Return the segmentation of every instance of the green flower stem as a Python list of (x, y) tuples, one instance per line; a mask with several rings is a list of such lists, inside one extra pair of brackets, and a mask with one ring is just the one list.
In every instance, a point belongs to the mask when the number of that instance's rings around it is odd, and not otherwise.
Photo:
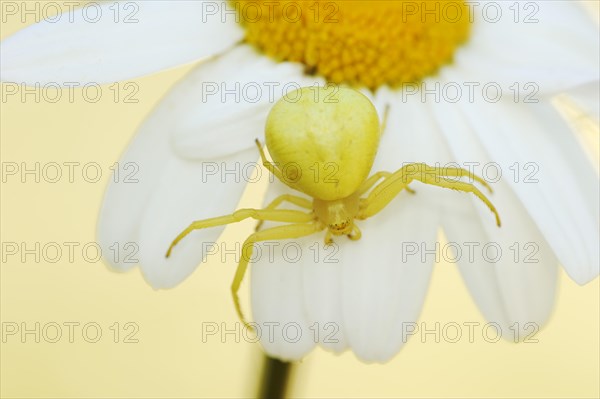
[(285, 398), (289, 383), (293, 368), (293, 363), (285, 362), (266, 356), (265, 355), (262, 377), (257, 398), (274, 399)]

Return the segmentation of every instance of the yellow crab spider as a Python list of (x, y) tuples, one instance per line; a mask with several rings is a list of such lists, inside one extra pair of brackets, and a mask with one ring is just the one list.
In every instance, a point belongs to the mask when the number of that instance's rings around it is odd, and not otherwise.
[[(494, 206), (482, 192), (472, 184), (458, 180), (466, 176), (492, 191), (483, 179), (462, 168), (433, 167), (420, 163), (406, 165), (393, 173), (381, 171), (369, 176), (386, 120), (380, 125), (377, 112), (367, 97), (352, 89), (329, 86), (324, 88), (306, 87), (290, 93), (274, 105), (268, 116), (265, 130), (267, 147), (274, 162), (268, 161), (260, 142), (256, 141), (264, 167), (289, 187), (312, 197), (312, 201), (303, 197), (287, 194), (278, 197), (263, 209), (240, 209), (229, 215), (194, 222), (176, 237), (167, 251), (167, 258), (175, 245), (193, 230), (229, 224), (252, 218), (260, 221), (256, 231), (247, 238), (242, 247), (242, 253), (232, 285), (231, 291), (238, 316), (247, 325), (240, 306), (238, 291), (252, 254), (254, 243), (269, 240), (281, 240), (298, 238), (326, 230), (325, 242), (330, 245), (333, 236), (345, 235), (352, 240), (360, 240), (361, 232), (355, 221), (367, 219), (380, 211), (403, 190), (413, 191), (407, 187), (414, 180), (437, 186), (472, 193), (484, 202), (495, 215), (497, 225), (500, 226), (500, 218)], [(286, 224), (261, 231), (257, 230), (263, 221), (281, 222)], [(278, 209), (283, 202), (288, 202), (306, 210)]]

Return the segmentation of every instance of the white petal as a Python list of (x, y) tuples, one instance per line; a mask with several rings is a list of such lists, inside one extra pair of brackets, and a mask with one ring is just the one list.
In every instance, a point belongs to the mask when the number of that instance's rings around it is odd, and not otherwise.
[[(501, 164), (507, 181), (534, 220), (569, 275), (581, 285), (597, 277), (600, 260), (598, 244), (599, 240), (599, 186), (598, 177), (569, 128), (549, 104), (528, 105), (500, 102), (495, 104), (482, 104), (477, 107), (461, 106), (491, 159)], [(514, 174), (515, 162), (520, 173), (518, 177)]]
[[(301, 285), (304, 302), (303, 307), (313, 340), (324, 348), (338, 353), (343, 351), (348, 346), (343, 327), (341, 296), (342, 272), (344, 267), (339, 258), (339, 246), (324, 246), (324, 233), (319, 233), (301, 240), (295, 240), (301, 246), (303, 255), (293, 266), (301, 269), (302, 277)], [(265, 205), (280, 195), (289, 193), (310, 199), (303, 194), (294, 191), (278, 181), (273, 181), (270, 185), (265, 201)], [(261, 294), (256, 289), (255, 281), (259, 281), (264, 278), (262, 274), (270, 271), (258, 269), (253, 275), (252, 286), (253, 297)], [(281, 251), (276, 263), (281, 267), (286, 268), (291, 265)], [(257, 301), (253, 306), (253, 314), (261, 314), (265, 312), (261, 303), (267, 305), (269, 303)], [(290, 204), (284, 204), (282, 208), (295, 208)], [(290, 310), (284, 310), (283, 314), (289, 314)], [(293, 248), (289, 250), (293, 256)]]
[(557, 278), (558, 262), (552, 251), (518, 199), (514, 196), (507, 184), (495, 184), (495, 193), (491, 199), (501, 212), (503, 225), (498, 229), (486, 213), (488, 209), (479, 209), (481, 219), (465, 218), (464, 214), (472, 214), (478, 211), (471, 201), (466, 201), (451, 211), (444, 213), (443, 224), (449, 241), (448, 249), (458, 249), (450, 259), (457, 263), (469, 290), (487, 320), (498, 324), (502, 330), (502, 337), (511, 340), (517, 335), (518, 341), (526, 338), (527, 334), (540, 327), (547, 321), (553, 309)]
[[(422, 245), (434, 249), (438, 213), (431, 210), (435, 205), (422, 199), (402, 194), (374, 219), (358, 222), (364, 236), (358, 241), (351, 241), (344, 237), (337, 238), (333, 247), (324, 247), (324, 232), (302, 239), (275, 242), (274, 258), (268, 259), (266, 249), (262, 249), (262, 257), (252, 266), (252, 307), (254, 320), (264, 330), (261, 343), (269, 355), (288, 360), (300, 360), (318, 343), (326, 349), (340, 352), (349, 346), (362, 361), (385, 362), (397, 353), (408, 338), (403, 329), (417, 320), (424, 300), (433, 263), (433, 256), (423, 261), (420, 255), (410, 255), (403, 259), (400, 247), (412, 251)], [(275, 323), (282, 332), (286, 325), (299, 327), (303, 334), (302, 339), (298, 342), (284, 334), (278, 332), (270, 342), (265, 334), (267, 322)]]
[(256, 262), (250, 266), (251, 270), (251, 292), (253, 321), (258, 324), (261, 332), (260, 341), (263, 348), (268, 355), (285, 360), (298, 360), (305, 356), (316, 344), (315, 334), (305, 311), (303, 293), (303, 273), (302, 264), (311, 256), (308, 248), (315, 240), (313, 236), (301, 239), (275, 241), (257, 246), (260, 253)]
[[(103, 254), (112, 254), (104, 257), (106, 261), (119, 270), (126, 270), (136, 265), (137, 261), (132, 262), (122, 256), (112, 256), (113, 252), (109, 248), (116, 243), (121, 248), (130, 242), (138, 246), (138, 233), (142, 215), (150, 197), (156, 188), (166, 165), (175, 158), (169, 143), (169, 138), (165, 131), (170, 122), (170, 113), (166, 101), (161, 103), (158, 107), (144, 123), (119, 161), (119, 178), (113, 175), (107, 187), (98, 221), (98, 228), (97, 232), (98, 240), (103, 249)], [(135, 255), (132, 259), (139, 259)]]
[[(406, 342), (420, 313), (429, 282), (435, 256), (424, 256), (424, 250), (436, 250), (436, 234), (440, 219), (440, 206), (445, 198), (449, 201), (464, 200), (457, 193), (415, 182), (410, 186), (418, 192), (414, 195), (403, 192), (381, 212), (370, 219), (359, 223), (363, 235), (360, 241), (354, 242), (339, 239), (343, 276), (342, 298), (344, 321), (344, 332), (350, 346), (360, 360), (370, 362), (384, 362), (392, 358)], [(383, 170), (394, 172), (404, 164), (415, 162), (427, 162), (432, 165), (449, 160), (448, 155), (439, 139), (437, 128), (419, 100), (410, 98), (403, 102), (400, 96), (381, 89), (377, 94), (377, 103), (391, 105), (387, 129), (383, 134), (377, 157), (372, 172)]]
[[(193, 221), (234, 212), (244, 187), (244, 183), (239, 176), (223, 173), (225, 169), (233, 170), (235, 164), (244, 165), (254, 162), (256, 155), (255, 151), (248, 150), (217, 162), (192, 162), (179, 159), (170, 153), (168, 144), (162, 152), (160, 147), (152, 148), (151, 152), (139, 154), (150, 141), (144, 141), (148, 136), (142, 134), (152, 130), (143, 130), (131, 150), (123, 157), (122, 164), (133, 161), (139, 169), (139, 183), (111, 183), (105, 198), (98, 226), (98, 237), (105, 254), (114, 254), (109, 249), (116, 242), (121, 249), (125, 248), (131, 256), (127, 258), (122, 253), (120, 257), (104, 257), (112, 266), (124, 270), (136, 265), (140, 266), (147, 281), (155, 288), (170, 288), (184, 280), (199, 264), (212, 243), (216, 242), (223, 229), (219, 227), (192, 232), (175, 248), (170, 258), (165, 259), (165, 253), (173, 239)], [(131, 247), (125, 247), (129, 243), (134, 243), (135, 253)]]
[[(262, 246), (262, 254), (252, 265), (251, 289), (253, 318), (263, 330), (261, 344), (269, 355), (286, 360), (300, 360), (319, 342), (323, 347), (339, 352), (346, 347), (341, 326), (340, 284), (339, 263), (335, 257), (327, 257), (332, 249), (323, 249), (323, 232), (299, 239), (278, 241)], [(265, 333), (264, 322), (278, 322), (280, 331), (287, 324), (291, 334), (296, 326), (301, 326), (302, 338), (295, 342), (295, 338), (280, 333), (272, 339)], [(307, 198), (304, 194), (297, 192), (276, 180), (271, 182), (264, 202), (265, 206), (281, 194), (291, 194)], [(304, 210), (285, 202), (280, 208)], [(262, 229), (273, 227), (277, 224), (266, 222)], [(325, 297), (327, 301), (320, 301)]]
[(436, 229), (440, 213), (431, 210), (429, 202), (415, 196), (410, 196), (405, 193), (401, 195), (379, 214), (370, 219), (359, 223), (363, 236), (360, 241), (350, 243), (345, 240), (340, 240), (340, 256), (343, 263), (342, 292), (344, 331), (350, 346), (359, 359), (368, 362), (385, 362), (394, 356), (408, 339), (405, 328), (417, 320), (421, 310), (429, 282), (433, 264), (433, 257), (422, 259), (421, 254), (414, 254), (420, 247), (435, 248)]
[[(379, 214), (368, 220), (359, 222), (364, 236), (356, 243), (341, 243), (340, 252), (343, 256), (343, 290), (344, 330), (351, 348), (362, 361), (386, 362), (397, 353), (410, 335), (408, 334), (419, 316), (428, 286), (434, 260), (433, 256), (424, 256), (424, 250), (436, 250), (436, 234), (439, 223), (441, 199), (447, 197), (451, 201), (464, 199), (450, 191), (414, 182), (411, 187), (418, 192), (414, 196), (403, 192)], [(400, 96), (388, 93), (383, 89), (377, 93), (377, 102), (390, 104), (391, 108), (387, 128), (383, 136), (373, 172), (381, 170), (395, 171), (405, 163), (418, 162), (427, 162), (434, 165), (448, 160), (448, 155), (439, 139), (437, 128), (418, 100), (412, 99), (403, 102)]]
[(585, 112), (597, 123), (600, 119), (600, 82), (597, 81), (589, 84), (576, 87), (568, 91), (567, 93), (577, 104)]
[[(478, 200), (451, 204), (442, 215), (443, 225), (449, 240), (448, 248), (455, 251), (451, 259), (456, 262), (470, 291), (487, 320), (498, 324), (503, 338), (522, 340), (547, 321), (553, 308), (556, 285), (558, 261), (527, 211), (504, 180), (494, 184), (494, 194), (489, 197), (501, 214), (502, 228), (497, 228), (488, 209), (480, 204)], [(478, 162), (482, 166), (489, 163), (488, 154), (482, 147), (473, 131), (457, 106), (437, 104), (433, 107), (450, 146), (459, 161)], [(476, 212), (482, 216), (478, 219), (468, 218), (464, 216)]]
[(178, 101), (182, 104), (180, 116), (171, 129), (175, 149), (180, 156), (189, 159), (203, 159), (215, 157), (253, 146), (255, 138), (262, 138), (267, 115), (272, 105), (288, 92), (321, 81), (303, 76), (301, 65), (296, 63), (279, 63), (258, 54), (251, 46), (242, 45), (217, 58), (205, 63), (187, 76), (185, 88), (180, 92)]
[[(243, 175), (224, 171), (241, 170), (244, 165), (255, 165), (256, 150), (250, 149), (215, 162), (205, 161), (188, 161), (177, 158), (172, 159), (165, 165), (157, 186), (152, 194), (142, 216), (139, 234), (139, 258), (143, 273), (148, 282), (155, 288), (170, 288), (178, 284), (194, 271), (206, 254), (216, 242), (225, 226), (193, 231), (174, 248), (170, 258), (165, 259), (165, 252), (175, 237), (193, 221), (230, 214), (235, 211), (245, 185)], [(214, 173), (215, 167), (218, 172)]]
[[(372, 172), (384, 169), (393, 172), (399, 169), (405, 164), (417, 162), (424, 162), (434, 166), (438, 163), (442, 165), (452, 161), (451, 156), (439, 131), (439, 127), (431, 117), (420, 96), (394, 92), (383, 86), (377, 93), (376, 102), (378, 109), (384, 109), (386, 104), (390, 107), (389, 118), (386, 129), (382, 134), (381, 142)], [(426, 84), (431, 86), (434, 81), (426, 80)]]
[(552, 97), (551, 102), (570, 127), (582, 150), (588, 158), (590, 164), (595, 171), (596, 175), (600, 175), (600, 136), (599, 132), (600, 100), (600, 82), (595, 82), (591, 84), (579, 86), (568, 91), (564, 94)]
[(323, 234), (315, 236), (313, 242), (309, 242), (302, 248), (308, 248), (314, 259), (312, 263), (308, 258), (303, 265), (303, 289), (304, 304), (308, 318), (316, 334), (316, 340), (323, 348), (339, 353), (348, 348), (348, 341), (346, 336), (342, 304), (342, 278), (346, 265), (341, 260), (339, 256), (340, 247), (336, 245), (330, 246), (325, 246)]
[[(173, 238), (192, 221), (199, 218), (231, 213), (235, 208), (243, 188), (244, 173), (227, 174), (226, 170), (244, 171), (247, 164), (253, 165), (258, 155), (254, 148), (242, 153), (209, 161), (188, 161), (178, 158), (171, 145), (169, 130), (189, 110), (181, 101), (181, 93), (188, 89), (184, 78), (164, 99), (143, 125), (119, 162), (121, 175), (116, 184), (112, 178), (105, 196), (98, 224), (98, 238), (107, 262), (119, 270), (125, 270), (140, 264), (146, 277), (155, 288), (177, 285), (203, 259), (195, 240), (185, 240), (175, 249), (172, 260), (164, 261), (164, 252)], [(208, 229), (200, 235), (207, 241), (215, 241), (221, 229)], [(124, 182), (125, 176), (138, 180), (132, 184)], [(122, 252), (116, 257), (114, 246), (116, 242)], [(222, 184), (223, 179), (230, 183), (237, 178), (232, 184)], [(124, 248), (130, 257), (124, 258)], [(133, 255), (136, 244), (139, 250)], [(142, 218), (145, 212), (148, 219)], [(135, 244), (125, 248), (128, 243)]]
[(228, 2), (202, 0), (198, 1), (126, 1), (105, 3), (100, 7), (96, 2), (60, 15), (56, 19), (45, 20), (22, 30), (2, 41), (0, 61), (1, 80), (30, 84), (77, 82), (83, 84), (93, 82), (100, 84), (134, 78), (193, 61), (222, 52), (242, 39), (244, 33), (231, 14), (225, 16), (224, 11)]
[[(478, 82), (482, 86), (491, 82), (499, 83), (505, 93), (512, 95), (513, 91), (518, 89), (524, 94), (531, 93), (531, 87), (523, 87), (527, 83), (531, 82), (539, 87), (540, 93), (557, 92), (598, 79), (600, 43), (598, 27), (580, 5), (567, 1), (535, 2), (489, 2), (473, 3), (475, 20), (472, 34), (467, 45), (456, 53), (454, 65), (446, 69), (454, 68), (461, 72), (461, 76), (468, 82)], [(496, 10), (500, 10), (500, 17), (496, 17)]]

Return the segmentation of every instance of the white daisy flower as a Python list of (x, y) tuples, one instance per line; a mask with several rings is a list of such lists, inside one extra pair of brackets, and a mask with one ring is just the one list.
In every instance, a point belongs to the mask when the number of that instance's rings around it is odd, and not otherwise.
[[(306, 254), (292, 264), (277, 250), (273, 260), (263, 256), (251, 266), (252, 316), (257, 323), (295, 323), (303, 333), (298, 339), (260, 339), (267, 354), (284, 359), (300, 359), (316, 345), (338, 352), (350, 348), (361, 360), (383, 362), (395, 355), (406, 341), (406, 326), (418, 319), (433, 267), (437, 230), (441, 225), (449, 241), (458, 245), (440, 249), (454, 255), (468, 288), (485, 317), (507, 331), (514, 323), (543, 325), (552, 311), (559, 263), (579, 285), (598, 276), (599, 258), (598, 160), (581, 143), (550, 103), (555, 94), (567, 93), (598, 122), (599, 28), (579, 4), (567, 1), (537, 2), (408, 2), (396, 1), (296, 3), (281, 2), (270, 19), (268, 2), (169, 1), (129, 2), (136, 5), (133, 24), (104, 17), (93, 24), (82, 14), (32, 25), (1, 42), (1, 80), (22, 83), (112, 82), (149, 74), (177, 65), (202, 60), (188, 76), (175, 86), (142, 126), (121, 161), (139, 164), (139, 184), (109, 185), (97, 228), (100, 242), (107, 248), (115, 242), (138, 242), (139, 264), (146, 279), (154, 288), (170, 288), (183, 281), (201, 262), (208, 248), (201, 243), (216, 242), (223, 228), (196, 231), (180, 243), (169, 260), (163, 255), (174, 237), (192, 221), (232, 213), (245, 185), (207, 173), (206, 165), (245, 165), (258, 159), (253, 139), (262, 137), (267, 113), (287, 82), (291, 88), (330, 81), (362, 86), (380, 112), (390, 104), (390, 117), (373, 169), (394, 171), (407, 162), (488, 166), (499, 165), (503, 176), (495, 184), (492, 200), (502, 215), (503, 227), (498, 229), (485, 207), (461, 194), (416, 184), (417, 195), (401, 195), (380, 214), (361, 223), (362, 237), (358, 242), (338, 238), (337, 264), (307, 250), (316, 243), (322, 247), (323, 236), (313, 236), (297, 241)], [(266, 90), (257, 102), (222, 93), (237, 86)], [(273, 182), (266, 201), (291, 190)], [(502, 257), (482, 253), (485, 244), (502, 250)], [(503, 89), (502, 97), (482, 92), (482, 86)], [(472, 24), (452, 13), (457, 10), (474, 19)], [(113, 262), (114, 267), (123, 271), (136, 265)], [(461, 99), (449, 93), (458, 87), (463, 90)], [(110, 16), (112, 2), (101, 7)], [(321, 334), (313, 335), (315, 323), (319, 323)], [(324, 329), (336, 332), (332, 340)]]

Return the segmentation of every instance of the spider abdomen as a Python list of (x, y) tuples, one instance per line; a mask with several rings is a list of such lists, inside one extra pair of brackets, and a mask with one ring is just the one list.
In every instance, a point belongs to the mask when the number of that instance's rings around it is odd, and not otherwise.
[(378, 147), (380, 135), (379, 117), (376, 110), (367, 97), (352, 89), (333, 86), (326, 87), (306, 87), (289, 93), (275, 104), (268, 117), (265, 128), (267, 149), (289, 185), (302, 191), (312, 197), (324, 200), (335, 200), (345, 198), (353, 194), (369, 175)]

